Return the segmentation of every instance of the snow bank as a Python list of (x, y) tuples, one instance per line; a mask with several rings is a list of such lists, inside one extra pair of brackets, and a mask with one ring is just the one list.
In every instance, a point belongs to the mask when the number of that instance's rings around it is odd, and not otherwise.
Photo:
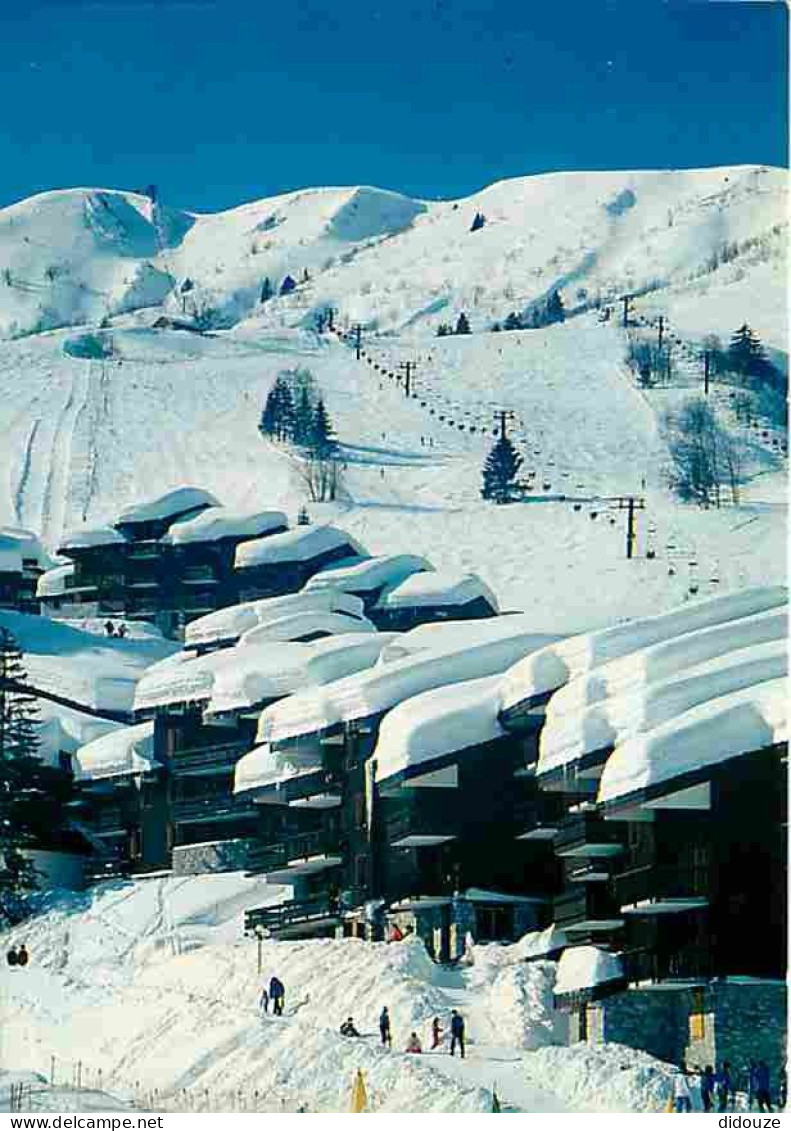
[(376, 761), (376, 780), (380, 782), (440, 756), (491, 741), (506, 734), (497, 719), (501, 676), (497, 675), (436, 688), (401, 702), (385, 715), (380, 727), (377, 744), (373, 756)]
[(275, 751), (268, 743), (255, 748), (237, 761), (234, 772), (234, 793), (243, 794), (264, 789), (281, 784), (319, 769), (322, 765), (321, 753), (316, 751), (303, 753), (296, 751)]
[(537, 772), (539, 776), (557, 770), (592, 752), (614, 746), (637, 734), (654, 728), (674, 718), (698, 704), (787, 674), (787, 645), (784, 639), (736, 650), (716, 659), (694, 667), (680, 677), (648, 683), (611, 696), (575, 713), (556, 715), (549, 711), (540, 738)]
[(564, 930), (553, 923), (547, 928), (541, 931), (530, 932), (524, 936), (514, 945), (522, 959), (527, 960), (543, 958), (568, 946), (568, 939)]
[(420, 650), (413, 656), (390, 660), (385, 653), (376, 666), (359, 674), (336, 681), (316, 690), (299, 693), (265, 709), (259, 718), (258, 741), (271, 742), (316, 732), (339, 723), (378, 714), (415, 695), (445, 685), (488, 676), (503, 671), (518, 658), (543, 645), (546, 638), (527, 631), (521, 618), (502, 618), (503, 622), (487, 641), (479, 639), (471, 645), (469, 636), (462, 634), (456, 646), (447, 643), (445, 649)]
[(71, 551), (93, 547), (125, 544), (126, 540), (120, 533), (111, 526), (97, 526), (93, 527), (82, 527), (66, 531), (60, 540), (59, 552), (68, 555)]
[(383, 586), (397, 586), (412, 574), (433, 570), (432, 564), (425, 558), (409, 554), (396, 554), (392, 555), (373, 557), (354, 564), (320, 571), (308, 580), (305, 586), (306, 592), (330, 587), (353, 593), (368, 593), (376, 590)]
[(623, 979), (623, 967), (619, 958), (612, 953), (590, 945), (568, 947), (563, 952), (558, 962), (554, 993), (558, 996), (595, 988), (601, 985)]
[(341, 547), (347, 547), (356, 555), (365, 556), (365, 551), (348, 533), (330, 525), (298, 527), (284, 533), (272, 535), (264, 539), (244, 542), (237, 546), (235, 557), (235, 568), (241, 569), (295, 562), (305, 562)]
[(248, 514), (235, 513), (218, 506), (209, 508), (193, 518), (174, 523), (161, 541), (175, 545), (212, 542), (232, 538), (257, 538), (273, 532), (284, 531), (288, 525), (287, 517), (283, 512), (266, 510)]
[(207, 507), (221, 507), (220, 503), (210, 492), (194, 486), (181, 486), (164, 493), (146, 502), (129, 506), (120, 512), (115, 520), (116, 525), (141, 523), (167, 519), (189, 511)]
[(38, 733), (39, 742), (38, 755), (46, 765), (59, 766), (61, 754), (75, 755), (80, 748), (93, 740), (122, 728), (122, 724), (81, 712), (46, 699), (40, 699), (36, 702), (39, 722)]
[(82, 746), (72, 761), (76, 780), (97, 780), (131, 774), (141, 774), (154, 769), (154, 721), (147, 721), (137, 725), (119, 728)]
[(783, 678), (771, 680), (708, 701), (645, 733), (633, 737), (617, 747), (606, 763), (601, 779), (598, 800), (603, 803), (612, 802), (641, 790), (669, 781), (682, 774), (720, 763), (738, 755), (787, 741), (788, 682)]
[(651, 645), (698, 630), (787, 605), (787, 589), (783, 586), (750, 589), (688, 604), (664, 614), (569, 638), (536, 653), (515, 665), (504, 681), (501, 707), (506, 711), (531, 698), (556, 689), (573, 678), (616, 658), (626, 656)]
[(363, 616), (363, 601), (357, 597), (331, 589), (318, 592), (301, 592), (246, 602), (215, 611), (193, 621), (185, 629), (185, 641), (187, 646), (206, 645), (235, 640), (249, 630), (260, 624), (277, 620), (286, 615), (322, 610), (342, 613), (359, 618)]
[(76, 708), (84, 707), (99, 711), (129, 712), (132, 708), (136, 684), (148, 666), (171, 654), (178, 646), (172, 642), (155, 637), (121, 639), (104, 637), (46, 617), (0, 610), (0, 624), (13, 634), (20, 647), (29, 685), (35, 689), (72, 701)]
[(566, 1097), (572, 1110), (587, 1112), (663, 1112), (672, 1088), (672, 1080), (677, 1070), (674, 1066), (665, 1064), (646, 1053), (613, 1043), (597, 1046), (580, 1043), (568, 1048), (544, 1047), (528, 1054), (522, 1063), (527, 1085), (545, 1085), (548, 1080)]
[(377, 604), (377, 609), (392, 609), (418, 607), (461, 607), (480, 599), (485, 600), (495, 613), (499, 610), (497, 600), (491, 589), (475, 573), (457, 574), (445, 571), (432, 571), (412, 574), (382, 595)]

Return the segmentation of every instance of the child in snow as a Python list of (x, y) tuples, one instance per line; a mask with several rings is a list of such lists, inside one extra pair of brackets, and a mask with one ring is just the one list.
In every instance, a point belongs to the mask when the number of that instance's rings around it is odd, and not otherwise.
[(265, 986), (264, 988), (263, 986), (260, 998), (260, 1007), (263, 1013), (266, 1014), (268, 1013), (269, 1000), (269, 995)]
[(679, 1070), (675, 1075), (673, 1079), (673, 1091), (674, 1109), (675, 1113), (688, 1113), (692, 1111), (692, 1103), (691, 1094), (687, 1080), (686, 1074), (683, 1070)]
[(404, 1052), (418, 1054), (422, 1053), (422, 1046), (416, 1032), (413, 1031), (410, 1035), (409, 1041)]
[(459, 1014), (457, 1010), (453, 1009), (451, 1016), (451, 1035), (450, 1054), (455, 1056), (455, 1048), (458, 1043), (461, 1058), (465, 1059), (465, 1025), (463, 1017)]
[(346, 1021), (340, 1025), (340, 1034), (346, 1037), (360, 1037), (361, 1034), (358, 1032), (354, 1024), (352, 1017), (348, 1017)]
[(392, 1048), (391, 1030), (388, 1006), (384, 1006), (380, 1015), (379, 1024), (382, 1045), (389, 1048)]
[(432, 1040), (431, 1049), (434, 1050), (441, 1044), (442, 1038), (442, 1031), (439, 1018), (435, 1017), (432, 1022), (431, 1028)]

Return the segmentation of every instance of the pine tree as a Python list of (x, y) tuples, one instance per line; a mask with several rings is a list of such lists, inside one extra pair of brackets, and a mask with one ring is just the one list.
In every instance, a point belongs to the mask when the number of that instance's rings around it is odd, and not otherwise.
[(320, 398), (314, 412), (311, 446), (316, 455), (322, 458), (326, 458), (334, 452), (337, 446), (334, 436), (334, 431), (322, 397)]
[(447, 336), (451, 333), (451, 329), (449, 325), (445, 323), (440, 323), (437, 328), (436, 335), (438, 337), (442, 337)]
[(768, 362), (761, 342), (745, 322), (732, 336), (727, 353), (728, 364), (736, 372), (747, 377), (757, 377), (764, 374), (768, 366)]
[(507, 317), (504, 323), (504, 329), (510, 331), (515, 330), (519, 330), (523, 328), (521, 318), (514, 312), (510, 312)]
[(273, 288), (269, 277), (266, 277), (263, 282), (260, 297), (260, 301), (262, 304), (268, 301), (273, 295)]
[(485, 216), (479, 212), (476, 213), (471, 226), (470, 231), (473, 232), (477, 231), (484, 227), (486, 220)]
[(546, 312), (547, 321), (551, 323), (557, 322), (561, 322), (565, 320), (565, 309), (559, 292), (555, 289), (550, 295), (547, 301)]
[(294, 431), (294, 405), (291, 390), (285, 378), (281, 374), (277, 379), (275, 385), (277, 396), (277, 421), (276, 438), (282, 441), (292, 439)]
[(286, 275), (281, 284), (280, 289), (280, 295), (286, 295), (293, 291), (297, 285), (295, 281), (290, 275)]
[(312, 404), (308, 387), (303, 385), (298, 395), (294, 414), (293, 439), (296, 444), (306, 446), (311, 443), (314, 430), (314, 409)]
[(465, 313), (461, 312), (457, 320), (455, 330), (455, 334), (466, 335), (471, 334), (471, 330), (469, 322)]
[(483, 484), (481, 492), (483, 498), (500, 504), (509, 502), (512, 497), (512, 488), (518, 472), (522, 464), (522, 459), (507, 436), (501, 435), (494, 444), (486, 459), (483, 470)]
[(259, 426), (260, 433), (265, 436), (272, 437), (276, 435), (278, 428), (278, 395), (276, 391), (276, 384), (268, 393)]
[(25, 690), (27, 681), (20, 650), (14, 637), (7, 629), (0, 627), (0, 918), (13, 922), (21, 917), (25, 896), (37, 887), (35, 872), (31, 861), (24, 856), (22, 850), (36, 842), (38, 833), (54, 830), (56, 822), (47, 800), (45, 790), (47, 772), (38, 755), (40, 742), (37, 733), (38, 722), (34, 697)]

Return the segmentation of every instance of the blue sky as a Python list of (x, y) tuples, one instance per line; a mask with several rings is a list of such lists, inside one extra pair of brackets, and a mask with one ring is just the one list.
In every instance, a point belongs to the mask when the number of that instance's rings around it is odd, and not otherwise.
[(516, 0), (215, 0), (5, 0), (0, 21), (4, 105), (0, 144), (0, 205), (48, 188), (81, 185), (132, 188), (156, 182), (163, 202), (208, 211), (305, 185), (373, 183), (424, 197), (459, 197), (500, 178), (556, 169), (646, 168), (745, 163), (787, 164), (785, 4), (699, 0), (574, 0), (556, 3)]

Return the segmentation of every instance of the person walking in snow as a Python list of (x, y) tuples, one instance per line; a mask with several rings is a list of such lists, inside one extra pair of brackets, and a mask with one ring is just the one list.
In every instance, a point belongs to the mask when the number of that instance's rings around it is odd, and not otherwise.
[(268, 1014), (269, 1000), (269, 995), (265, 986), (264, 986), (261, 993), (260, 1000), (259, 1004), (261, 1009), (264, 1014)]
[(461, 1058), (465, 1059), (465, 1023), (463, 1018), (456, 1009), (452, 1009), (450, 1029), (451, 1034), (450, 1055), (454, 1057), (456, 1045), (458, 1044)]
[(733, 1092), (733, 1085), (729, 1061), (724, 1061), (715, 1078), (717, 1105), (718, 1112), (726, 1112), (729, 1097)]
[(379, 1022), (379, 1026), (382, 1046), (392, 1048), (391, 1028), (389, 1011), (387, 1006), (384, 1006), (380, 1015)]
[(113, 622), (108, 619), (105, 623), (104, 627), (105, 629), (106, 635), (111, 637), (115, 635), (115, 628)]
[(715, 1085), (715, 1077), (713, 1069), (711, 1065), (707, 1065), (701, 1077), (700, 1087), (702, 1104), (704, 1112), (709, 1112), (712, 1110)]
[(410, 1035), (408, 1043), (405, 1050), (406, 1053), (421, 1054), (422, 1052), (422, 1047), (417, 1033), (413, 1031)]
[(690, 1113), (692, 1110), (692, 1100), (685, 1070), (681, 1069), (675, 1073), (673, 1080), (673, 1091), (674, 1109), (675, 1113)]
[(117, 636), (120, 638), (125, 638), (128, 631), (127, 627), (123, 621), (118, 627), (117, 632)]
[(756, 1091), (755, 1095), (758, 1105), (759, 1112), (772, 1111), (770, 1088), (770, 1075), (768, 1066), (764, 1060), (760, 1060), (757, 1065), (755, 1077), (756, 1087)]
[(18, 947), (17, 956), (17, 964), (23, 967), (27, 965), (29, 960), (29, 955), (25, 944), (23, 943)]
[(282, 1016), (284, 1003), (285, 991), (283, 984), (275, 975), (270, 979), (269, 990), (269, 997), (273, 1004), (273, 1015), (278, 1016)]

